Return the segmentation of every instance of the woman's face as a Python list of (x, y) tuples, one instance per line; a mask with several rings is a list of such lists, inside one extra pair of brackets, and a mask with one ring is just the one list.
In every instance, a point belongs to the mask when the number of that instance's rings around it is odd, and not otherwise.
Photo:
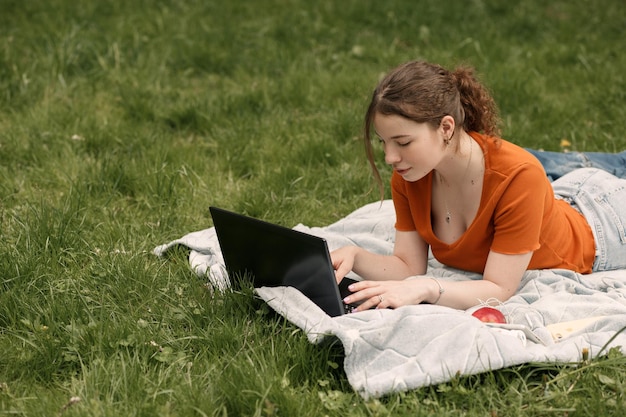
[(427, 123), (418, 123), (406, 118), (396, 115), (385, 115), (377, 114), (374, 118), (374, 128), (383, 145), (386, 163), (392, 166), (394, 170), (406, 180), (412, 182), (420, 180), (436, 167), (446, 154), (445, 138), (443, 128), (434, 129)]

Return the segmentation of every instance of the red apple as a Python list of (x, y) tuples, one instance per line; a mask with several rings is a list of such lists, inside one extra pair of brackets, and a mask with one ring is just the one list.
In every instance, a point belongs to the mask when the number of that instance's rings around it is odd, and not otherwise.
[(494, 308), (490, 307), (481, 307), (472, 313), (472, 317), (473, 316), (477, 318), (483, 322), (490, 323), (500, 323), (505, 324), (506, 320), (503, 314), (498, 310)]

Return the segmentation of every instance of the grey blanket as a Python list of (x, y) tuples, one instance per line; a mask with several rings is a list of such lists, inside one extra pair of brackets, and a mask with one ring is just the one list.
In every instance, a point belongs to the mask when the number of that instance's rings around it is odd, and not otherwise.
[[(539, 270), (526, 273), (515, 296), (498, 307), (512, 324), (520, 325), (520, 329), (506, 329), (490, 327), (471, 316), (470, 312), (432, 305), (407, 306), (393, 310), (373, 310), (331, 318), (298, 291), (290, 287), (260, 288), (255, 290), (272, 308), (303, 330), (313, 344), (328, 338), (339, 338), (345, 351), (345, 372), (352, 387), (365, 398), (374, 397), (447, 381), (456, 376), (474, 374), (530, 362), (550, 362), (565, 363), (581, 361), (583, 349), (588, 351), (591, 358), (604, 354), (611, 348), (617, 348), (626, 354), (626, 270), (581, 275), (565, 270)], [(295, 229), (326, 238), (331, 249), (353, 243), (378, 253), (391, 253), (393, 246), (395, 213), (390, 201), (365, 205), (334, 224), (319, 229), (298, 225)], [(181, 238), (155, 248), (155, 254), (160, 255), (177, 244), (190, 248), (190, 265), (200, 276), (206, 276), (215, 287), (223, 291), (229, 286), (214, 228), (187, 234)], [(428, 274), (446, 280), (481, 279), (478, 275), (445, 267), (431, 259)], [(590, 318), (587, 322), (554, 328), (560, 323)]]

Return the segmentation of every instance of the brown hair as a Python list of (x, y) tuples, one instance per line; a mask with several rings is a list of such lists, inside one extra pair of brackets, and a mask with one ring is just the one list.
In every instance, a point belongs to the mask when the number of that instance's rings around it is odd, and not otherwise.
[(499, 136), (497, 107), (491, 95), (474, 75), (474, 70), (469, 67), (460, 67), (451, 72), (438, 65), (422, 61), (411, 61), (396, 68), (382, 79), (374, 91), (364, 121), (364, 140), (367, 157), (382, 194), (383, 194), (382, 180), (375, 163), (371, 139), (373, 121), (376, 114), (401, 116), (419, 123), (428, 123), (435, 128), (439, 126), (443, 117), (449, 115), (454, 118), (457, 130), (461, 127), (466, 131), (481, 132), (491, 136)]

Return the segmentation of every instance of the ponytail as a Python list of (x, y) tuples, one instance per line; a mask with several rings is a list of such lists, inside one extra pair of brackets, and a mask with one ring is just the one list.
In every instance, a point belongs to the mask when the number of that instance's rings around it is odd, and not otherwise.
[(460, 101), (465, 113), (463, 125), (464, 130), (480, 132), (490, 136), (497, 136), (501, 133), (498, 126), (499, 120), (497, 107), (491, 95), (483, 84), (476, 79), (473, 69), (468, 67), (459, 67), (451, 73), (452, 78), (455, 82), (460, 95)]

